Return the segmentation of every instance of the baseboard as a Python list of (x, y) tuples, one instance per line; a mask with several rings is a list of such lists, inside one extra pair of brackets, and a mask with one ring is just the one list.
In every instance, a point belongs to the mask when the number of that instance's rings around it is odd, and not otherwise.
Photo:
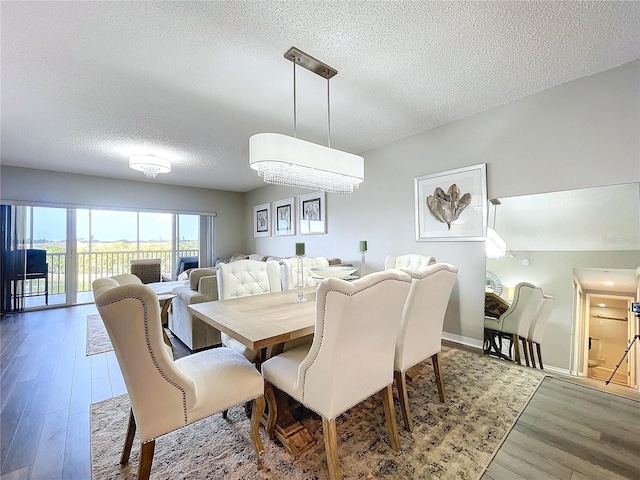
[(483, 350), (483, 342), (480, 340), (468, 337), (466, 337), (446, 332), (442, 332), (442, 337), (443, 339), (451, 342), (460, 344), (477, 349)]
[[(459, 344), (476, 349), (483, 351), (483, 342), (474, 338), (466, 337), (446, 332), (442, 332), (442, 339), (450, 342)], [(571, 376), (571, 372), (567, 369), (565, 369), (544, 364), (544, 370), (554, 373), (562, 374)]]
[(544, 370), (555, 373), (572, 376), (571, 372), (567, 369), (556, 367), (545, 364), (544, 366)]

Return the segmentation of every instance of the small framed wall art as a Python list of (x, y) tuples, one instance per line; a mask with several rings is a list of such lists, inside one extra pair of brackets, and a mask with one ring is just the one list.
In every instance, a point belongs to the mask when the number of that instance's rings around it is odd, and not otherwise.
[(476, 165), (418, 177), (414, 180), (416, 241), (477, 241), (484, 240), (486, 235), (487, 217), (486, 164)]
[(323, 190), (309, 194), (298, 196), (298, 207), (299, 229), (300, 234), (326, 234), (326, 220), (325, 193)]
[(255, 206), (254, 205), (253, 214), (253, 221), (254, 237), (266, 237), (271, 235), (271, 231), (270, 227), (271, 223), (270, 214), (270, 203), (267, 203)]
[(295, 235), (295, 223), (294, 202), (294, 198), (293, 197), (273, 202), (273, 236), (278, 236)]

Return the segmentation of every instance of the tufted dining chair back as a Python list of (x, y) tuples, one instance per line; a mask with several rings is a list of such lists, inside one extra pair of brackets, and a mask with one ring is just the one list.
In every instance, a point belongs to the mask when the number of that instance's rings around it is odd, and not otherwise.
[[(395, 450), (399, 450), (399, 443), (391, 385), (393, 381), (393, 357), (403, 309), (411, 284), (411, 277), (400, 270), (376, 272), (351, 282), (334, 278), (325, 279), (318, 286), (316, 296), (316, 320), (312, 344), (298, 347), (271, 358), (261, 365), (264, 379), (270, 384), (287, 393), (323, 418), (323, 431), (331, 480), (341, 478), (341, 469), (337, 455), (336, 417), (376, 393), (384, 390), (382, 396), (391, 446)], [(273, 424), (270, 416), (270, 430)]]
[[(138, 282), (119, 284), (127, 279), (102, 278), (94, 281), (93, 286), (95, 302), (112, 344), (127, 390), (131, 405), (129, 429), (122, 456), (121, 463), (127, 463), (136, 428), (141, 444), (141, 457), (137, 478), (149, 478), (156, 437), (177, 429), (234, 405), (258, 398), (255, 415), (261, 417), (264, 406), (262, 378), (250, 362), (237, 353), (225, 348), (218, 348), (190, 355), (175, 361), (165, 343), (163, 337), (158, 297), (152, 289)], [(259, 417), (252, 424), (253, 441), (258, 454), (262, 456), (263, 450), (258, 433)]]
[(279, 263), (274, 260), (265, 262), (245, 259), (229, 263), (222, 263), (218, 265), (217, 275), (218, 279), (219, 300), (259, 294), (282, 291)]
[(452, 265), (444, 263), (436, 263), (419, 270), (402, 269), (412, 277), (412, 284), (403, 311), (399, 335), (396, 343), (394, 364), (395, 378), (406, 430), (412, 431), (412, 424), (408, 404), (408, 398), (405, 374), (408, 369), (431, 357), (441, 402), (445, 400), (444, 388), (439, 355), (441, 351), (441, 339), (444, 320), (450, 297), (457, 278), (458, 269)]
[[(291, 290), (297, 288), (298, 282), (299, 265), (297, 257), (291, 257), (280, 260), (280, 269), (283, 290)], [(303, 265), (303, 278), (304, 286), (316, 286), (320, 280), (314, 278), (314, 273), (310, 270), (313, 268), (329, 266), (329, 261), (324, 257), (305, 257), (302, 259)]]
[[(219, 299), (223, 300), (240, 297), (282, 291), (279, 263), (275, 260), (263, 261), (244, 259), (225, 264), (219, 264), (217, 272)], [(222, 331), (221, 340), (223, 345), (236, 351), (252, 362), (256, 360), (258, 352), (248, 348), (241, 343)]]
[(397, 256), (389, 255), (385, 258), (385, 270), (395, 268), (412, 269), (417, 270), (426, 267), (435, 263), (436, 261), (433, 256), (426, 256), (418, 254), (406, 254)]
[(303, 403), (328, 419), (333, 419), (355, 404), (391, 384), (393, 380), (393, 356), (403, 308), (411, 283), (410, 277), (404, 272), (377, 272), (352, 282), (329, 278), (318, 286), (316, 308), (316, 319), (313, 343), (307, 356), (300, 366), (297, 384), (300, 389)]

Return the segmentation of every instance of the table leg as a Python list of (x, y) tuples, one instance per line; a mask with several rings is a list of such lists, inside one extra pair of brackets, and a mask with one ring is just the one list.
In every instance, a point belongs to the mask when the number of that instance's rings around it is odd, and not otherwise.
[(168, 311), (172, 301), (173, 296), (169, 298), (164, 300), (161, 310), (161, 323), (163, 338), (166, 344), (171, 347), (172, 351), (175, 357), (175, 350), (164, 328), (168, 325)]
[[(289, 406), (289, 396), (277, 388), (273, 387), (275, 399), (277, 407), (277, 416), (274, 431), (275, 436), (289, 453), (296, 456), (310, 449), (315, 443), (315, 441), (306, 428), (298, 421), (294, 418)], [(263, 416), (263, 422), (266, 426), (266, 420)]]
[[(489, 345), (487, 349), (483, 352), (488, 355), (495, 355), (500, 358), (511, 361), (510, 357), (502, 353), (501, 344), (499, 348), (496, 342), (496, 338), (502, 334), (500, 332), (496, 332), (492, 330), (485, 329), (485, 340)], [(500, 344), (502, 343), (500, 336)]]
[(162, 305), (161, 312), (160, 317), (161, 315), (161, 321), (163, 326), (167, 326), (168, 324), (168, 311), (170, 306), (172, 302), (172, 297), (165, 300), (164, 301)]
[[(315, 441), (306, 428), (297, 420), (293, 416), (289, 403), (290, 398), (289, 395), (275, 387), (272, 387), (276, 405), (276, 418), (274, 430), (274, 435), (289, 453), (296, 456), (310, 449), (315, 443)], [(268, 352), (263, 351), (259, 351), (258, 362), (261, 362), (265, 356), (271, 357), (283, 352), (284, 348), (284, 344), (279, 344), (271, 347)], [(267, 412), (263, 415), (262, 422), (268, 429), (268, 405)]]

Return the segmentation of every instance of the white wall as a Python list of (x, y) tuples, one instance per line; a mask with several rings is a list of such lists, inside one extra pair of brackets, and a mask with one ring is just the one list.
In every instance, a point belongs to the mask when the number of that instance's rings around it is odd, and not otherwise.
[[(467, 338), (477, 345), (482, 341), (485, 265), (483, 244), (479, 242), (415, 242), (413, 178), (418, 176), (481, 163), (487, 163), (488, 198), (519, 195), (640, 181), (640, 60), (602, 73), (567, 83), (525, 98), (381, 147), (365, 153), (365, 182), (353, 195), (327, 195), (328, 235), (252, 239), (251, 219), (253, 205), (300, 194), (302, 190), (268, 186), (247, 193), (245, 206), (246, 230), (252, 251), (277, 255), (291, 255), (295, 241), (306, 241), (308, 255), (338, 256), (347, 261), (358, 261), (357, 240), (368, 240), (367, 265), (374, 269), (382, 269), (385, 254), (419, 253), (433, 255), (438, 259), (459, 266), (459, 279), (445, 323), (445, 332)], [(553, 357), (557, 368), (568, 369), (568, 356)], [(571, 338), (557, 338), (557, 343), (568, 350)]]
[(14, 167), (2, 166), (0, 170), (0, 197), (2, 202), (37, 203), (55, 204), (61, 206), (75, 206), (182, 212), (189, 213), (216, 213), (216, 251), (213, 256), (228, 256), (234, 251), (243, 250), (243, 242), (246, 237), (244, 225), (237, 220), (243, 217), (244, 194), (239, 193), (168, 185), (149, 182), (139, 182)]

